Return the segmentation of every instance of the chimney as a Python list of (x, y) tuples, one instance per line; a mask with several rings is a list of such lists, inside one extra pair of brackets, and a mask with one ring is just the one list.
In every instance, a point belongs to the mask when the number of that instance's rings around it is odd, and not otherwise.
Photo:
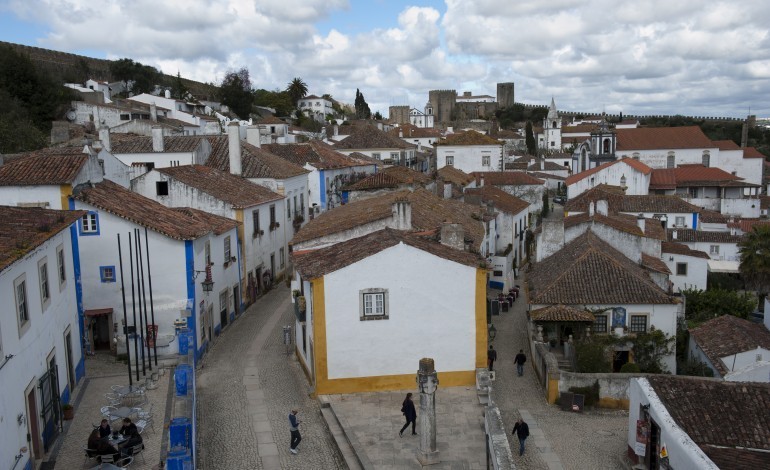
[(157, 122), (157, 107), (154, 101), (150, 105), (150, 118), (152, 122)]
[(165, 90), (164, 95), (166, 99), (170, 99), (171, 97), (171, 93), (169, 89)]
[(228, 124), (227, 132), (228, 136), (229, 162), (230, 166), (230, 173), (234, 175), (240, 176), (242, 172), (240, 137), (239, 123), (237, 121), (233, 121)]
[(593, 217), (595, 213), (595, 208), (594, 203), (592, 200), (589, 204), (589, 216), (592, 217)]
[(333, 136), (335, 136), (335, 137), (339, 135), (339, 128), (338, 124), (335, 123), (333, 127)]
[(484, 175), (482, 174), (479, 179), (479, 188), (484, 187), (484, 183), (485, 183), (484, 179)]
[(409, 200), (400, 198), (398, 198), (393, 202), (392, 207), (393, 217), (395, 224), (394, 228), (398, 230), (411, 230), (412, 227), (411, 222), (411, 204)]
[(447, 182), (442, 186), (444, 186), (443, 191), (444, 189), (443, 198), (446, 199), (451, 199), (452, 197), (452, 184), (448, 182)]
[(608, 216), (608, 201), (606, 200), (600, 200), (596, 202), (596, 213), (597, 213), (604, 216)]
[(536, 158), (532, 157), (529, 162), (530, 167), (531, 166), (535, 164), (535, 159)]
[(399, 138), (403, 138), (403, 129), (401, 128), (399, 128)]
[(261, 148), (260, 135), (260, 128), (257, 126), (251, 126), (246, 128), (246, 139), (248, 143), (255, 146), (255, 147)]
[(111, 152), (111, 145), (109, 127), (102, 125), (99, 130), (99, 138), (102, 144), (102, 147), (109, 152)]
[(678, 237), (677, 230), (673, 230), (672, 233), (672, 238), (673, 240), (677, 240), (677, 235)]
[(453, 128), (452, 126), (448, 126), (446, 132), (446, 134), (452, 134), (453, 132)]
[(644, 215), (640, 213), (637, 217), (637, 224), (644, 235), (645, 232), (645, 220)]
[(417, 152), (422, 152), (422, 146), (421, 141), (418, 140), (417, 147)]
[(540, 170), (543, 171), (544, 169), (544, 161), (546, 160), (542, 159), (540, 161)]
[(440, 243), (456, 250), (465, 251), (464, 230), (461, 224), (456, 224), (449, 222), (444, 222), (441, 227), (440, 239)]
[(152, 134), (152, 144), (154, 152), (164, 152), (164, 144), (163, 129), (159, 126), (153, 126), (151, 130)]

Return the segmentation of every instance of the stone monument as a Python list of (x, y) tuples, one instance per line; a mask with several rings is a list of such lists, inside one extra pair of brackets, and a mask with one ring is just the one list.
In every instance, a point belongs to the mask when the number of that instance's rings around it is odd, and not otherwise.
[(439, 453), (436, 442), (436, 417), (435, 394), (438, 384), (437, 374), (435, 370), (434, 361), (432, 358), (422, 358), (419, 363), (419, 368), (417, 376), (417, 381), (420, 393), (420, 445), (418, 455), (418, 460), (423, 466), (428, 465), (435, 464), (440, 462)]

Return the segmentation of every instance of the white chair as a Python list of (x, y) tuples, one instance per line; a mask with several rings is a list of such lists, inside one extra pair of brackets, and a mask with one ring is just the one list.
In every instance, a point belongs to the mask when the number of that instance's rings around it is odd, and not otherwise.
[(111, 415), (111, 413), (117, 410), (117, 406), (107, 405), (109, 406), (104, 406), (100, 408), (100, 411), (103, 417), (107, 419), (110, 419)]
[(138, 418), (141, 419), (145, 419), (152, 418), (152, 413), (154, 406), (154, 404), (150, 404), (149, 408), (135, 407), (133, 409), (136, 413)]
[(153, 429), (153, 433), (154, 431), (154, 426), (152, 417), (148, 417), (150, 418), (140, 419), (135, 423), (137, 427), (140, 434), (149, 426)]
[(122, 402), (122, 398), (119, 394), (115, 393), (108, 393), (104, 395), (109, 405), (117, 406), (121, 404)]
[(135, 456), (139, 455), (141, 456), (144, 463), (146, 463), (146, 461), (143, 454), (144, 449), (144, 445), (141, 443), (134, 446), (130, 449), (130, 454), (132, 458), (135, 458)]

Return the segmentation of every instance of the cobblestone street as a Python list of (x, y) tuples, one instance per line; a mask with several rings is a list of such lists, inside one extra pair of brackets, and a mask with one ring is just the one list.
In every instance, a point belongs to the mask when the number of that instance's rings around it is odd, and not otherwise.
[[(310, 396), (309, 385), (294, 355), (287, 355), (282, 336), (282, 326), (295, 324), (288, 288), (282, 285), (273, 289), (255, 303), (220, 335), (201, 363), (201, 368), (198, 372), (198, 427), (199, 469), (342, 469), (347, 468), (321, 416), (319, 402)], [(303, 438), (296, 456), (289, 452), (288, 412), (294, 407), (299, 408), (300, 428)], [(255, 398), (264, 403), (264, 407), (253, 407)], [(251, 383), (249, 379), (255, 371), (258, 378)]]

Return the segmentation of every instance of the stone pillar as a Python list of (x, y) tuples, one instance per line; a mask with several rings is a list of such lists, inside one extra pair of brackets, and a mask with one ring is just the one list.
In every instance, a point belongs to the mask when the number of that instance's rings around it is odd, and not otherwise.
[(420, 446), (418, 454), (418, 460), (423, 466), (435, 464), (440, 462), (439, 451), (437, 450), (436, 437), (437, 432), (436, 425), (435, 392), (438, 385), (438, 380), (434, 365), (434, 360), (431, 358), (422, 358), (419, 363), (419, 368), (417, 378), (418, 387), (420, 392)]

